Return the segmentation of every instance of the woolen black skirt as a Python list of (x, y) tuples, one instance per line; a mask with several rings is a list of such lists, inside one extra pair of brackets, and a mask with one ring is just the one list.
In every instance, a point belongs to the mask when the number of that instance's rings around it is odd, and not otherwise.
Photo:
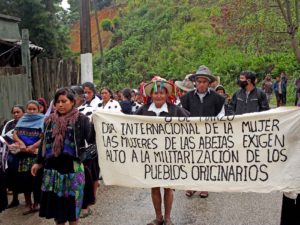
[(62, 155), (48, 159), (46, 161), (44, 168), (40, 206), (40, 211), (39, 215), (48, 219), (53, 218), (58, 223), (64, 223), (68, 221), (75, 221), (79, 219), (83, 198), (85, 182), (85, 177), (84, 168), (83, 164), (79, 162), (70, 156)]
[(1, 170), (1, 167), (0, 170), (0, 213), (4, 210), (6, 209), (8, 203), (6, 187), (5, 173)]
[(282, 203), (281, 220), (281, 225), (299, 225), (300, 223), (300, 196), (298, 193), (297, 199), (293, 199), (287, 198), (284, 194), (283, 197)]

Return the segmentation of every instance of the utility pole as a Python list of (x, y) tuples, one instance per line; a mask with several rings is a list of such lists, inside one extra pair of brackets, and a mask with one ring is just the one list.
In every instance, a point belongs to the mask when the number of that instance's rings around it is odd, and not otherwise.
[(93, 72), (92, 57), (91, 36), (90, 14), (90, 0), (80, 0), (80, 37), (81, 55), (80, 60), (81, 58), (81, 82), (83, 83), (89, 81), (89, 82), (93, 82)]
[(98, 46), (100, 51), (101, 56), (101, 60), (103, 57), (103, 49), (101, 36), (99, 24), (97, 12), (96, 4), (95, 0), (93, 0), (94, 10), (95, 17), (97, 29), (98, 42)]
[(23, 65), (26, 69), (26, 72), (28, 80), (28, 94), (29, 98), (32, 98), (32, 84), (31, 67), (31, 62), (29, 44), (29, 33), (28, 29), (22, 29), (22, 43), (21, 47), (22, 51), (21, 50), (22, 56), (22, 67)]

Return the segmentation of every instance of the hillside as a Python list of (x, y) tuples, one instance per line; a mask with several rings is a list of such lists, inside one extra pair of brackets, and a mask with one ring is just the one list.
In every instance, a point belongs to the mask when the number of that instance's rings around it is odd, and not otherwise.
[[(214, 74), (220, 76), (222, 84), (226, 86), (230, 94), (236, 89), (235, 82), (238, 75), (242, 70), (254, 70), (259, 76), (259, 82), (269, 72), (274, 77), (284, 69), (287, 73), (290, 81), (296, 77), (300, 68), (291, 49), (288, 34), (280, 32), (286, 29), (284, 22), (276, 8), (271, 3), (258, 0), (253, 1), (247, 0), (188, 0), (128, 0), (126, 5), (120, 10), (108, 8), (99, 13), (101, 19), (107, 17), (111, 19), (118, 16), (120, 23), (110, 32), (103, 32), (105, 51), (103, 60), (97, 52), (94, 57), (94, 74), (95, 82), (102, 86), (108, 86), (115, 90), (127, 87), (137, 87), (141, 81), (147, 81), (156, 73), (168, 79), (179, 80), (184, 78), (185, 74), (193, 72), (202, 64), (206, 65), (212, 70)], [(292, 92), (293, 88), (291, 81), (288, 88)], [(96, 43), (95, 29), (93, 29), (94, 42)], [(291, 93), (289, 100), (294, 97)], [(95, 44), (93, 48), (97, 48)]]
[[(103, 46), (104, 48), (108, 48), (112, 36), (111, 32), (103, 31), (101, 28), (101, 21), (104, 19), (112, 19), (118, 15), (118, 9), (119, 8), (111, 6), (113, 7), (108, 7), (103, 9), (103, 10), (97, 12), (97, 14), (100, 26), (100, 30), (102, 41)], [(70, 35), (71, 37), (71, 42), (69, 47), (73, 53), (80, 53), (80, 21), (79, 21), (72, 26)], [(95, 53), (99, 50), (98, 43), (97, 30), (95, 16), (94, 12), (91, 12), (91, 31), (92, 45), (92, 49), (93, 53)]]

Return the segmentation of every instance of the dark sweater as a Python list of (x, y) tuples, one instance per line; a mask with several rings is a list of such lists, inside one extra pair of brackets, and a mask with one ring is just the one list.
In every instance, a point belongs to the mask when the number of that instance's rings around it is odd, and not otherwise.
[(215, 92), (211, 90), (209, 91), (203, 99), (203, 102), (200, 101), (200, 98), (195, 90), (192, 90), (185, 95), (181, 97), (181, 101), (182, 107), (189, 111), (191, 117), (209, 117), (209, 116), (213, 117), (218, 115), (222, 109), (223, 106), (225, 102), (225, 98), (224, 98)]

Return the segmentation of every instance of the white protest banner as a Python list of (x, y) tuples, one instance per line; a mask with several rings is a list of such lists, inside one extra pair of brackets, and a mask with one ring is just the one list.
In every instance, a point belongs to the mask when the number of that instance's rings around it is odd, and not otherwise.
[(203, 190), (217, 192), (256, 192), (267, 193), (273, 191), (295, 191), (300, 192), (300, 108), (292, 107), (285, 107), (264, 112), (219, 118), (211, 117), (204, 118), (196, 117), (182, 118), (172, 117), (153, 117), (117, 114), (106, 112), (97, 112), (93, 115), (101, 172), (106, 185), (117, 185), (131, 187), (149, 188), (154, 187), (169, 187), (174, 189), (195, 190)]

